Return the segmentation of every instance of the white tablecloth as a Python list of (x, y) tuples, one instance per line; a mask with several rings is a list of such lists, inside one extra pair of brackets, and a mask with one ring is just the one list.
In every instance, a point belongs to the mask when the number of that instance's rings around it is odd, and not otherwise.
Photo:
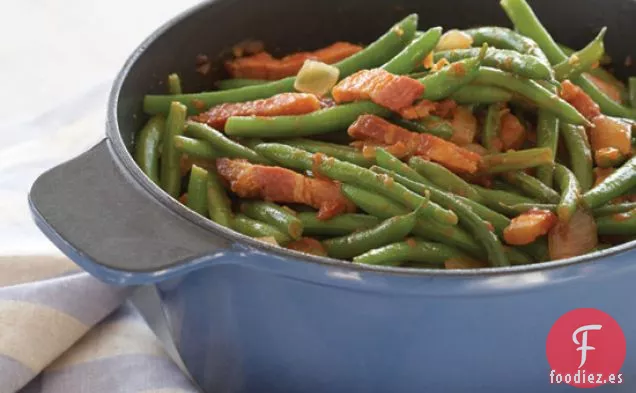
[(4, 0), (0, 14), (0, 174), (0, 393), (25, 392), (61, 393), (66, 392), (195, 392), (194, 387), (171, 360), (137, 311), (126, 301), (132, 292), (127, 289), (110, 287), (81, 272), (42, 235), (32, 222), (27, 204), (27, 193), (33, 180), (43, 171), (84, 151), (103, 137), (105, 105), (111, 81), (131, 51), (153, 30), (173, 15), (193, 5), (197, 1), (135, 0), (96, 1), (92, 0)]

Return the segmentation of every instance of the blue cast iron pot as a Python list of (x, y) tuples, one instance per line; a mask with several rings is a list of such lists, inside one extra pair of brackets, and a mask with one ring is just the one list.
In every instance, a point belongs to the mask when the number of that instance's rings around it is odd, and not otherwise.
[[(206, 392), (569, 392), (575, 389), (565, 385), (551, 385), (545, 351), (546, 337), (555, 320), (570, 310), (589, 306), (611, 314), (621, 326), (627, 339), (627, 356), (622, 370), (624, 384), (600, 387), (598, 391), (636, 392), (636, 312), (632, 298), (636, 281), (635, 242), (579, 258), (535, 265), (459, 272), (359, 266), (273, 247), (226, 229), (184, 208), (145, 177), (130, 155), (134, 134), (146, 120), (141, 108), (143, 94), (165, 92), (162, 82), (170, 72), (179, 72), (188, 91), (208, 90), (221, 73), (216, 66), (206, 77), (195, 72), (197, 54), (205, 54), (217, 66), (233, 44), (249, 38), (262, 40), (280, 53), (323, 46), (335, 41), (370, 42), (407, 13), (419, 12), (421, 26), (469, 27), (474, 25), (509, 24), (496, 0), (403, 1), (363, 0), (217, 0), (195, 7), (158, 29), (134, 52), (116, 79), (108, 106), (107, 137), (90, 151), (43, 174), (34, 184), (29, 197), (35, 220), (46, 235), (79, 265), (103, 281), (120, 285), (157, 285), (177, 349), (191, 375)], [(602, 26), (610, 26), (606, 48), (618, 61), (618, 75), (628, 74), (621, 62), (636, 45), (636, 3), (630, 0), (538, 0), (530, 2), (556, 39), (576, 48), (583, 47)]]

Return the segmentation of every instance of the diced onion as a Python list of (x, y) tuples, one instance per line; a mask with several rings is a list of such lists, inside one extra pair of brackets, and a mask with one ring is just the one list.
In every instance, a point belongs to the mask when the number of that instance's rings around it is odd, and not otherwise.
[(459, 49), (466, 49), (471, 47), (473, 43), (473, 40), (471, 36), (461, 31), (453, 29), (448, 31), (444, 34), (443, 34), (438, 43), (436, 49), (437, 51), (441, 51)]
[(306, 60), (296, 76), (294, 87), (297, 91), (314, 94), (318, 96), (322, 96), (329, 92), (333, 86), (337, 83), (339, 76), (339, 69), (334, 66), (317, 61), (311, 60)]
[(549, 233), (549, 254), (551, 259), (555, 260), (578, 256), (591, 252), (598, 245), (597, 229), (595, 221), (593, 217), (588, 211), (582, 210), (577, 210), (570, 220), (566, 223), (559, 222)]

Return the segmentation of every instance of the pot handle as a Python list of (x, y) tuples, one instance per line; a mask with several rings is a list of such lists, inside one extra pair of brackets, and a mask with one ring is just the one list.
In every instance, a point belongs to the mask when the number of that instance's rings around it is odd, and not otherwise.
[(87, 152), (44, 173), (33, 184), (29, 194), (30, 207), (36, 223), (48, 238), (69, 257), (90, 273), (106, 282), (123, 285), (147, 284), (159, 281), (200, 267), (203, 262), (223, 262), (244, 254), (237, 251), (229, 239), (213, 233), (196, 223), (197, 218), (204, 222), (203, 216), (188, 219), (162, 203), (171, 203), (167, 195), (163, 198), (154, 197), (117, 163), (108, 139), (104, 139)]

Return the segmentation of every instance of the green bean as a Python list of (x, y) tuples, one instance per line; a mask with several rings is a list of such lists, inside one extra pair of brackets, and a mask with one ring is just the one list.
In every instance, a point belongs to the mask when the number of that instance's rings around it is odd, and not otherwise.
[(478, 202), (482, 202), (483, 198), (470, 184), (449, 170), (442, 166), (414, 155), (409, 161), (409, 166), (414, 169), (440, 189), (469, 199)]
[(396, 117), (391, 119), (393, 123), (411, 131), (430, 134), (448, 140), (453, 136), (453, 129), (450, 124), (440, 119), (437, 123), (429, 119), (426, 122), (422, 121), (415, 121)]
[[(569, 57), (573, 55), (573, 54), (577, 52), (576, 50), (561, 43), (557, 43), (557, 44), (564, 54)], [(608, 53), (603, 53), (599, 60), (599, 64), (604, 65), (610, 65), (612, 62), (612, 60)]]
[(253, 163), (260, 164), (271, 164), (271, 162), (252, 150), (228, 138), (220, 132), (211, 127), (206, 124), (192, 121), (188, 121), (186, 124), (186, 133), (197, 138), (202, 139), (207, 141), (225, 157), (236, 158), (243, 158)]
[[(553, 160), (556, 159), (556, 154), (558, 146), (559, 132), (559, 121), (558, 117), (546, 110), (542, 109), (538, 111), (537, 122), (537, 147), (550, 148), (552, 152), (552, 156)], [(537, 178), (541, 181), (548, 187), (552, 187), (553, 183), (553, 179), (554, 165), (550, 164), (537, 167)]]
[(377, 226), (372, 228), (354, 233), (346, 236), (324, 240), (323, 244), (329, 256), (342, 259), (349, 259), (376, 248), (402, 240), (411, 233), (417, 221), (417, 213), (414, 211), (408, 214), (393, 217), (386, 220)]
[(389, 110), (369, 101), (360, 101), (320, 110), (309, 114), (293, 116), (253, 117), (230, 117), (225, 126), (225, 134), (232, 136), (267, 138), (282, 138), (306, 136), (326, 133), (331, 131), (345, 129), (362, 114), (373, 114), (383, 117), (387, 117), (391, 114)]
[(290, 139), (278, 140), (274, 142), (287, 145), (313, 153), (322, 153), (330, 157), (349, 162), (362, 167), (369, 167), (372, 165), (374, 160), (366, 157), (362, 153), (356, 149), (348, 146), (306, 139), (298, 138), (296, 139)]
[(610, 215), (599, 217), (596, 220), (597, 228), (599, 235), (624, 235), (631, 236), (636, 235), (636, 211), (633, 210), (628, 212), (615, 215)]
[[(481, 246), (467, 233), (462, 229), (457, 226), (452, 226), (439, 223), (435, 221), (429, 221), (419, 220), (412, 232), (417, 236), (457, 247), (470, 253), (477, 256), (484, 256), (484, 252)], [(381, 219), (387, 219), (394, 216), (403, 215), (408, 213), (408, 209), (404, 206), (376, 193), (361, 188), (346, 184), (342, 184), (341, 189), (343, 194), (365, 212)]]
[(562, 193), (556, 211), (560, 221), (564, 223), (568, 222), (574, 214), (577, 208), (579, 200), (581, 196), (581, 190), (575, 175), (565, 166), (557, 164), (555, 168), (555, 175), (557, 183)]
[(525, 213), (531, 210), (545, 210), (555, 212), (558, 206), (554, 204), (548, 204), (526, 203), (520, 203), (522, 204), (509, 205), (505, 205), (507, 209), (511, 212), (513, 212), (515, 216), (520, 214)]
[(552, 152), (550, 148), (534, 148), (518, 151), (510, 151), (505, 153), (493, 154), (482, 156), (480, 164), (480, 173), (486, 173), (490, 174), (506, 172), (526, 169), (553, 163)]
[[(478, 215), (473, 210), (466, 202), (446, 193), (439, 191), (432, 187), (427, 187), (422, 184), (421, 187), (426, 187), (426, 191), (442, 206), (455, 212), (464, 225), (478, 241), (482, 244), (488, 255), (490, 263), (495, 266), (505, 266), (509, 265), (501, 244), (499, 240), (495, 234), (491, 232), (486, 222)], [(403, 167), (402, 162), (385, 151), (383, 155), (376, 154), (376, 159), (379, 165), (390, 170), (393, 168)], [(382, 151), (382, 149), (377, 150)]]
[(633, 157), (609, 176), (598, 185), (585, 193), (583, 197), (584, 202), (589, 208), (594, 209), (607, 203), (613, 199), (622, 195), (636, 186), (636, 157)]
[(462, 87), (472, 82), (477, 77), (479, 68), (486, 52), (487, 47), (483, 47), (478, 57), (462, 60), (447, 66), (436, 72), (419, 79), (424, 87), (424, 92), (421, 98), (433, 101), (441, 100), (448, 97)]
[(173, 73), (168, 76), (168, 86), (169, 94), (174, 95), (178, 95), (182, 94), (182, 90), (181, 81), (179, 75), (175, 73)]
[(218, 90), (227, 90), (240, 88), (249, 86), (262, 85), (270, 82), (269, 80), (247, 79), (236, 78), (234, 79), (230, 79), (220, 80), (214, 83)]
[(208, 171), (196, 165), (192, 165), (188, 186), (187, 197), (187, 206), (199, 214), (207, 217), (208, 206), (207, 195), (207, 191)]
[(273, 226), (257, 220), (252, 219), (242, 214), (237, 214), (232, 221), (232, 229), (245, 235), (255, 238), (271, 237), (275, 239), (278, 245), (283, 245), (291, 241), (290, 237)]
[(571, 105), (535, 81), (516, 77), (513, 75), (497, 69), (486, 67), (481, 67), (478, 72), (475, 82), (479, 84), (490, 85), (506, 89), (518, 94), (524, 97), (543, 109), (549, 110), (560, 118), (571, 123), (589, 126), (592, 124)]
[(352, 262), (370, 265), (395, 266), (400, 266), (407, 262), (433, 263), (443, 266), (446, 261), (451, 260), (455, 260), (471, 262), (475, 262), (471, 257), (453, 247), (438, 243), (429, 242), (419, 239), (409, 239), (409, 240), (388, 245), (381, 248), (376, 248), (354, 258)]
[(380, 220), (376, 217), (372, 215), (360, 214), (342, 214), (334, 217), (328, 220), (319, 220), (314, 212), (304, 212), (297, 214), (304, 228), (303, 234), (310, 236), (314, 235), (335, 236), (341, 236), (349, 234), (359, 230), (364, 230), (375, 226), (379, 224)]
[[(552, 65), (558, 64), (568, 59), (565, 54), (543, 26), (525, 0), (502, 0), (501, 4), (518, 31), (522, 34), (527, 36), (535, 41), (546, 55)], [(611, 116), (615, 116), (631, 118), (636, 118), (636, 111), (621, 105), (610, 98), (594, 85), (584, 74), (572, 79), (572, 82), (581, 87), (600, 107), (603, 113)], [(564, 119), (571, 123), (578, 124), (584, 124), (568, 119)]]
[(486, 118), (482, 134), (482, 145), (490, 152), (497, 152), (501, 149), (497, 149), (496, 143), (500, 138), (502, 112), (505, 107), (505, 103), (501, 102), (489, 106), (487, 111)]
[(510, 29), (502, 27), (497, 27), (487, 26), (464, 30), (464, 32), (471, 36), (474, 40), (473, 45), (480, 46), (486, 43), (496, 48), (503, 49), (511, 49), (523, 54), (528, 54), (533, 56), (544, 62), (548, 66), (549, 62), (543, 51), (539, 48), (538, 44), (531, 39)]
[(629, 95), (629, 99), (630, 105), (632, 108), (636, 108), (636, 77), (630, 77), (628, 80)]
[(594, 217), (597, 217), (621, 213), (625, 213), (636, 209), (636, 202), (624, 202), (626, 203), (611, 204), (603, 206), (593, 210)]
[(477, 85), (470, 84), (462, 87), (449, 96), (460, 105), (467, 105), (478, 104), (487, 105), (500, 102), (507, 102), (513, 100), (513, 94), (506, 90), (495, 86)]
[(581, 50), (570, 55), (567, 60), (561, 62), (554, 66), (555, 76), (557, 80), (569, 79), (582, 73), (587, 71), (592, 68), (598, 63), (605, 52), (603, 40), (607, 29), (605, 26), (593, 41), (589, 43), (586, 47)]
[(215, 222), (223, 226), (228, 227), (232, 227), (233, 214), (231, 208), (231, 204), (226, 192), (216, 171), (214, 168), (208, 168), (208, 180), (207, 184), (208, 208), (209, 217)]
[[(498, 235), (503, 235), (503, 230), (510, 224), (510, 220), (506, 217), (494, 211), (479, 203), (460, 196), (456, 196), (457, 200), (464, 203), (470, 208), (481, 218), (485, 221), (490, 222)], [(374, 172), (388, 175), (398, 182), (411, 190), (420, 194), (430, 193), (432, 201), (434, 199), (439, 200), (444, 198), (439, 195), (445, 195), (444, 192), (432, 186), (428, 186), (422, 183), (418, 183), (399, 174), (394, 171), (379, 167), (375, 166), (371, 168)]]
[(213, 160), (222, 156), (210, 143), (179, 135), (174, 137), (174, 143), (175, 147), (178, 151), (191, 157)]
[(503, 214), (510, 214), (510, 210), (505, 207), (508, 206), (522, 204), (536, 204), (537, 202), (530, 198), (505, 191), (490, 189), (474, 185), (473, 187), (478, 191), (483, 198), (486, 206), (493, 210)]
[(399, 53), (392, 59), (382, 66), (386, 71), (395, 74), (406, 74), (412, 71), (436, 46), (441, 36), (442, 31), (442, 27), (434, 27), (423, 33), (418, 35)]
[(522, 171), (507, 172), (503, 176), (508, 182), (516, 186), (525, 194), (541, 202), (554, 204), (559, 202), (560, 198), (559, 194), (551, 188), (542, 183), (540, 180)]
[[(536, 57), (531, 55), (523, 54), (513, 50), (489, 48), (486, 53), (482, 63), (485, 66), (497, 68), (526, 78), (535, 79), (549, 79), (553, 78), (553, 72), (550, 66)], [(451, 62), (455, 62), (464, 59), (478, 56), (481, 48), (471, 48), (469, 49), (458, 49), (436, 52), (433, 60), (438, 61), (444, 58)]]
[[(295, 77), (289, 77), (280, 80), (253, 86), (249, 86), (237, 89), (171, 96), (161, 95), (146, 95), (144, 99), (144, 111), (149, 114), (163, 113), (167, 111), (171, 101), (175, 100), (184, 103), (193, 114), (212, 106), (230, 102), (241, 102), (265, 98), (281, 93), (294, 91)], [(343, 78), (361, 69), (369, 69), (374, 68), (388, 61), (406, 45), (414, 36), (417, 26), (417, 14), (411, 14), (393, 26), (385, 34), (369, 45), (363, 50), (335, 64), (340, 72), (340, 77)]]
[(252, 219), (264, 222), (275, 227), (295, 240), (300, 239), (303, 233), (303, 227), (302, 223), (292, 210), (275, 204), (270, 202), (258, 201), (242, 202), (239, 209), (244, 215)]
[(170, 109), (166, 122), (166, 127), (164, 139), (166, 142), (162, 144), (161, 165), (161, 180), (160, 178), (161, 187), (170, 195), (175, 198), (179, 196), (181, 187), (181, 178), (179, 160), (180, 162), (180, 154), (176, 149), (173, 143), (174, 137), (183, 134), (187, 108), (178, 102), (171, 102)]
[(285, 145), (269, 143), (256, 146), (257, 152), (287, 167), (302, 170), (309, 170), (332, 179), (368, 188), (404, 204), (414, 210), (423, 204), (427, 204), (420, 210), (420, 216), (434, 219), (442, 223), (457, 224), (457, 217), (452, 211), (444, 209), (436, 204), (398, 184), (392, 184), (389, 179), (377, 175), (368, 169), (343, 161), (334, 158), (322, 159), (314, 159), (314, 155), (308, 152)]
[(165, 120), (163, 116), (159, 115), (150, 118), (139, 133), (135, 145), (135, 160), (143, 172), (156, 184), (160, 185), (159, 174), (159, 148), (165, 128)]
[(565, 123), (560, 124), (560, 132), (562, 136), (570, 157), (570, 166), (577, 179), (580, 186), (583, 191), (589, 190), (594, 183), (593, 164), (592, 154), (588, 140), (585, 128)]

